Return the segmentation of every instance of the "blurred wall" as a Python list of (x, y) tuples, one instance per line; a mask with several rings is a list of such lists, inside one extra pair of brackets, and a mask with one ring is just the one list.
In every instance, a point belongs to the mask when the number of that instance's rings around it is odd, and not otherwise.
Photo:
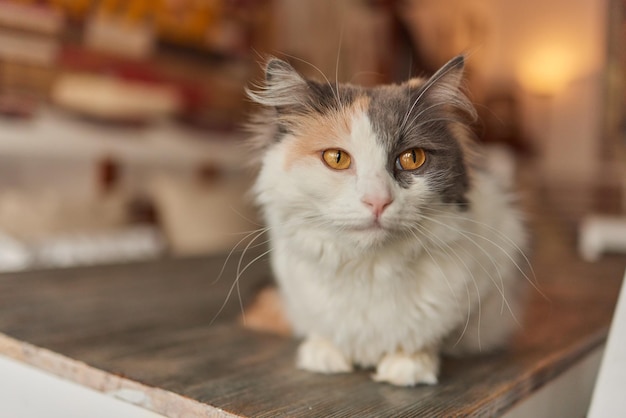
[(485, 64), (484, 77), (488, 80), (502, 80), (519, 84), (525, 130), (529, 137), (533, 138), (543, 158), (544, 175), (561, 180), (584, 182), (597, 179), (603, 146), (602, 142), (607, 140), (603, 124), (605, 79), (607, 42), (607, 22), (608, 0), (527, 0), (522, 2), (489, 0), (494, 14), (492, 44), (494, 58)]

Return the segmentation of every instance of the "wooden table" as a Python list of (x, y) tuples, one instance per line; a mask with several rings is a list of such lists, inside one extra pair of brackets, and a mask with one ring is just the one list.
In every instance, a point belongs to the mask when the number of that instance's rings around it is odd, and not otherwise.
[[(297, 342), (288, 338), (251, 331), (240, 325), (240, 306), (234, 295), (216, 320), (212, 321), (231, 287), (237, 262), (231, 259), (221, 280), (213, 282), (224, 263), (223, 257), (174, 260), (115, 266), (32, 272), (0, 276), (0, 353), (108, 394), (135, 393), (135, 402), (164, 415), (186, 417), (242, 415), (260, 417), (290, 416), (489, 416), (501, 414), (602, 345), (605, 340), (626, 262), (625, 257), (609, 256), (594, 264), (582, 262), (575, 254), (577, 216), (569, 193), (554, 199), (555, 193), (537, 192), (529, 203), (535, 245), (532, 261), (539, 285), (550, 301), (534, 292), (523, 326), (510, 351), (464, 359), (444, 359), (440, 385), (433, 387), (401, 388), (371, 382), (368, 371), (332, 376), (310, 374), (293, 368)], [(261, 259), (240, 281), (243, 304), (250, 303), (258, 289), (268, 281), (267, 262)]]

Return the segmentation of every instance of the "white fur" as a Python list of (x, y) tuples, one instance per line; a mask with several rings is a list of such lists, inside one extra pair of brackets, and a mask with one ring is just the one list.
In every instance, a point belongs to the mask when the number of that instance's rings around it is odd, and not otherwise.
[[(366, 115), (361, 113), (354, 118), (350, 135), (337, 141), (353, 157), (351, 169), (340, 171), (330, 169), (316, 156), (307, 156), (285, 169), (290, 138), (286, 137), (268, 148), (254, 189), (270, 229), (272, 266), (286, 305), (289, 317), (297, 333), (306, 338), (299, 353), (299, 367), (324, 373), (349, 371), (353, 365), (379, 368), (374, 379), (402, 385), (436, 382), (438, 367), (437, 353), (441, 350), (458, 353), (485, 350), (500, 346), (516, 325), (513, 313), (519, 309), (519, 250), (525, 246), (525, 235), (517, 212), (512, 209), (508, 198), (486, 174), (474, 173), (469, 194), (469, 210), (462, 212), (457, 206), (441, 204), (439, 196), (429, 188), (428, 177), (420, 177), (407, 190), (400, 187), (387, 170), (387, 155), (377, 140)], [(379, 220), (381, 227), (375, 227), (375, 215), (362, 200), (368, 195), (388, 194), (393, 200)]]
[(376, 374), (372, 375), (374, 380), (380, 382), (386, 382), (401, 386), (412, 386), (419, 383), (428, 384), (435, 384), (439, 381), (437, 377), (439, 369), (439, 357), (437, 352), (432, 350), (425, 350), (409, 354), (402, 352), (397, 352), (386, 354), (378, 364)]

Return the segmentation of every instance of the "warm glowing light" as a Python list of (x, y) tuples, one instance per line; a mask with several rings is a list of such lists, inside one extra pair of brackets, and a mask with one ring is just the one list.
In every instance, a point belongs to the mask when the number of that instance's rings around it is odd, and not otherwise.
[(544, 44), (528, 50), (526, 54), (522, 54), (521, 60), (518, 66), (518, 78), (523, 87), (529, 91), (536, 94), (549, 96), (554, 95), (563, 90), (571, 80), (575, 69), (574, 54), (571, 48), (564, 45), (550, 45)]

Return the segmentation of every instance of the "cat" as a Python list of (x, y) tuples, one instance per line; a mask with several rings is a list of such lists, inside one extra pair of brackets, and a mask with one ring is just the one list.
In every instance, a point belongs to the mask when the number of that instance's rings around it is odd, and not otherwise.
[(403, 386), (438, 383), (441, 355), (475, 353), (501, 348), (515, 329), (523, 305), (525, 282), (520, 264), (527, 239), (520, 212), (515, 206), (513, 196), (483, 167), (470, 128), (476, 111), (462, 90), (464, 56), (453, 58), (428, 79), (415, 78), (403, 83), (370, 88), (304, 79), (289, 63), (273, 57), (266, 62), (264, 87), (246, 90), (249, 97), (263, 108), (252, 120), (252, 143), (260, 165), (253, 192), (269, 231), (271, 265), (289, 321), (297, 335), (304, 338), (297, 351), (297, 368), (320, 373), (345, 373), (358, 368), (374, 368), (373, 380)]

